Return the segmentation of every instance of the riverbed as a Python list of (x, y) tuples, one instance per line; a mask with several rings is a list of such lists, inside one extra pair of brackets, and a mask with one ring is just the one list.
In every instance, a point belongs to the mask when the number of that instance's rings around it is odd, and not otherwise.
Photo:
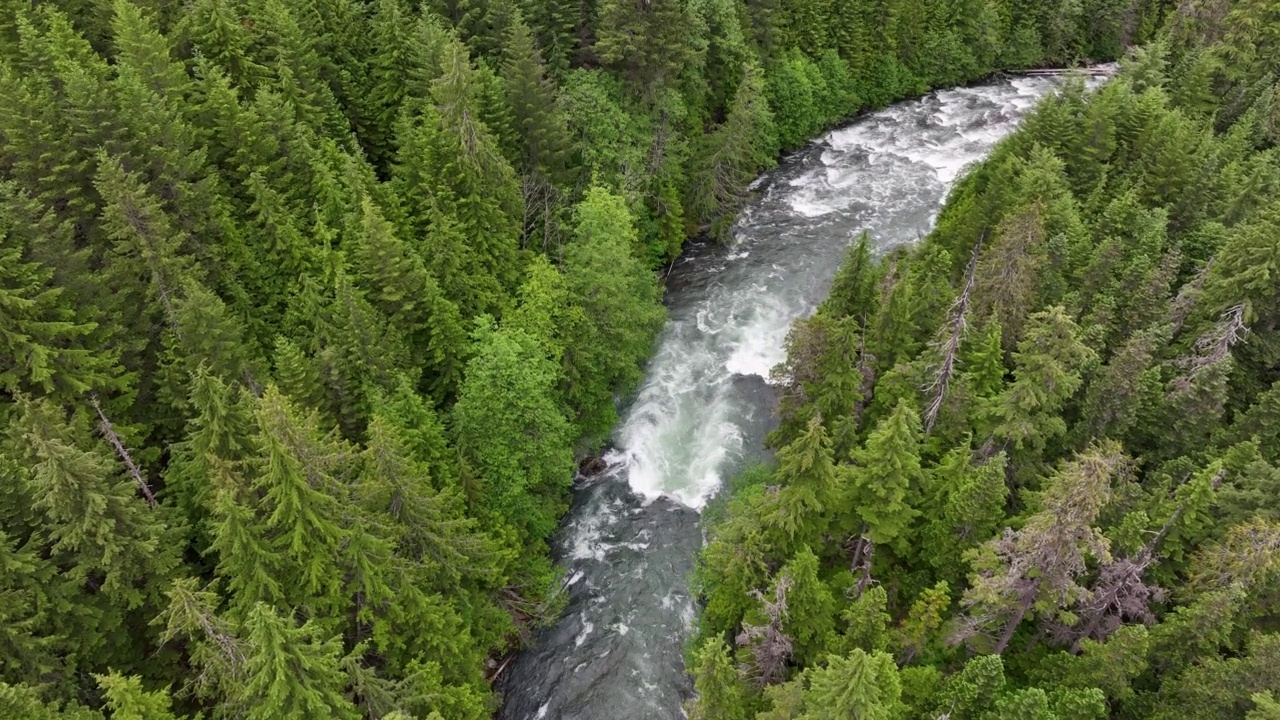
[(866, 230), (879, 250), (917, 240), (930, 230), (950, 188), (969, 165), (983, 158), (1057, 82), (1054, 78), (1007, 78), (972, 87), (940, 91), (866, 115), (812, 143), (756, 182), (759, 198), (741, 215), (728, 245), (694, 245), (670, 271), (666, 301), (670, 313), (642, 385), (615, 434), (606, 471), (580, 483), (553, 550), (566, 569), (568, 603), (559, 623), (539, 633), (534, 643), (506, 668), (498, 685), (506, 700), (499, 717), (509, 720), (664, 720), (684, 717), (682, 706), (693, 689), (684, 671), (683, 648), (697, 618), (689, 581), (702, 541), (700, 511), (731, 474), (763, 453), (763, 439), (773, 424), (773, 400), (767, 381), (771, 368), (783, 360), (785, 335), (792, 321), (810, 314), (823, 298), (849, 245)]

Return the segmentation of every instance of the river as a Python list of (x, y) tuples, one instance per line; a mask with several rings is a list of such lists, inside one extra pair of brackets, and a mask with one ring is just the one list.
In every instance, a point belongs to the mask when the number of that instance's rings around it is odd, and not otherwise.
[(728, 475), (759, 454), (772, 421), (772, 397), (766, 382), (770, 369), (784, 358), (783, 344), (790, 322), (811, 313), (823, 297), (849, 244), (866, 229), (879, 249), (916, 240), (929, 231), (950, 187), (967, 165), (984, 157), (1056, 83), (1046, 78), (1012, 78), (973, 87), (941, 91), (864, 116), (812, 143), (756, 182), (760, 197), (742, 214), (729, 245), (694, 245), (671, 270), (666, 300), (670, 312), (642, 386), (615, 434), (606, 472), (580, 483), (553, 550), (567, 570), (568, 605), (558, 624), (539, 633), (532, 647), (519, 655), (500, 677), (504, 720), (663, 720), (685, 717), (681, 706), (691, 691), (681, 654), (697, 616), (688, 584), (703, 537), (698, 513)]

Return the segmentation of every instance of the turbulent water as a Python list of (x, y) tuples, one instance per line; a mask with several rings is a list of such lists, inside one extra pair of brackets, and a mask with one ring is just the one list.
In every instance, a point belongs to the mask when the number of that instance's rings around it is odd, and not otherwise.
[(506, 720), (661, 720), (684, 717), (681, 706), (691, 691), (681, 655), (696, 615), (688, 583), (702, 539), (698, 512), (728, 475), (761, 452), (763, 436), (771, 428), (772, 398), (766, 382), (770, 369), (784, 358), (783, 344), (790, 322), (811, 313), (825, 293), (849, 244), (866, 229), (879, 249), (917, 239), (930, 228), (949, 188), (967, 165), (983, 157), (1054, 84), (1049, 79), (1013, 79), (971, 88), (942, 91), (865, 116), (815, 142), (757, 182), (762, 197), (741, 216), (732, 245), (695, 247), (672, 270), (667, 298), (670, 315), (643, 385), (616, 434), (607, 472), (579, 485), (555, 550), (567, 568), (568, 607), (557, 625), (540, 633), (531, 649), (518, 656), (499, 679), (507, 702), (500, 716)]

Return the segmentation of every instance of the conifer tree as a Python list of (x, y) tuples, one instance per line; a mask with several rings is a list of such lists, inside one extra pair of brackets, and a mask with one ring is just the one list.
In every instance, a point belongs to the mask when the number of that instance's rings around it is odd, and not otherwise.
[(868, 437), (864, 447), (854, 453), (854, 467), (850, 470), (845, 505), (851, 512), (845, 519), (845, 529), (867, 536), (878, 545), (890, 545), (900, 549), (911, 530), (911, 522), (918, 514), (922, 480), (919, 455), (920, 419), (910, 400), (902, 399), (889, 417), (881, 421)]
[(583, 437), (602, 438), (617, 419), (613, 398), (616, 393), (630, 391), (641, 378), (640, 366), (649, 355), (652, 340), (665, 318), (656, 277), (632, 254), (637, 242), (633, 219), (622, 198), (600, 187), (590, 188), (576, 210), (576, 239), (564, 248), (564, 271), (569, 301), (581, 310), (566, 339), (564, 399), (575, 415), (574, 420)]
[(821, 307), (822, 313), (836, 317), (852, 317), (861, 320), (874, 315), (878, 294), (876, 266), (871, 256), (871, 239), (869, 233), (862, 233), (850, 247), (842, 261), (831, 288)]
[(125, 677), (117, 672), (105, 675), (97, 675), (95, 679), (106, 696), (106, 704), (111, 709), (113, 720), (177, 720), (170, 708), (170, 700), (167, 689), (153, 692), (146, 691), (143, 687), (140, 678), (136, 676)]
[(513, 164), (524, 174), (536, 173), (561, 186), (568, 180), (571, 146), (566, 123), (556, 102), (554, 85), (547, 76), (542, 57), (528, 25), (521, 21), (514, 23), (508, 31), (504, 47), (500, 73), (505, 88), (506, 100), (510, 107), (518, 150), (512, 158)]
[(672, 0), (655, 0), (649, 3), (636, 3), (629, 0), (602, 0), (597, 10), (595, 51), (603, 61), (620, 70), (625, 77), (650, 98), (656, 98), (659, 92), (674, 83), (681, 67), (692, 57), (690, 30), (692, 26), (685, 4)]
[(776, 529), (785, 533), (789, 541), (800, 544), (817, 540), (827, 529), (839, 506), (840, 481), (829, 438), (819, 417), (815, 416), (810, 421), (806, 430), (799, 434), (792, 442), (778, 450), (777, 458), (778, 464), (773, 477), (782, 485), (770, 523)]
[(420, 257), (398, 238), (394, 228), (370, 200), (363, 202), (360, 239), (354, 256), (360, 266), (362, 283), (370, 294), (370, 299), (407, 338), (412, 346), (428, 357), (423, 364), (429, 385), (437, 398), (447, 397), (460, 381), (467, 344), (457, 306), (445, 296), (436, 280), (426, 269)]
[(374, 51), (370, 57), (367, 72), (371, 85), (363, 102), (365, 108), (362, 126), (359, 130), (363, 144), (375, 167), (387, 169), (395, 153), (394, 137), (396, 124), (405, 98), (409, 90), (408, 80), (415, 67), (415, 58), (412, 53), (413, 31), (412, 15), (400, 0), (380, 0), (373, 4), (369, 22)]
[(230, 385), (202, 364), (189, 377), (187, 403), (192, 413), (185, 438), (171, 446), (172, 457), (164, 475), (165, 482), (177, 505), (187, 516), (196, 535), (195, 546), (203, 551), (208, 547), (210, 529), (207, 524), (219, 474), (223, 468), (220, 464), (240, 462), (250, 456), (254, 449), (252, 443), (252, 419), (241, 392), (235, 384)]
[(38, 391), (59, 396), (83, 393), (106, 383), (110, 361), (82, 345), (82, 339), (93, 331), (93, 326), (79, 319), (63, 289), (52, 283), (53, 272), (41, 263), (24, 260), (20, 240), (5, 228), (12, 221), (0, 210), (0, 326), (0, 364), (6, 369), (0, 372), (0, 387), (10, 393)]
[(1077, 326), (1061, 307), (1055, 306), (1032, 316), (1024, 339), (1019, 342), (1014, 358), (1014, 380), (997, 399), (992, 411), (994, 437), (1020, 451), (1025, 451), (1033, 456), (1044, 450), (1048, 441), (1064, 433), (1068, 427), (1059, 414), (1064, 403), (1080, 387), (1082, 370), (1097, 357), (1094, 351), (1079, 339)]
[(709, 224), (713, 234), (720, 235), (728, 231), (728, 224), (749, 198), (748, 187), (761, 170), (773, 166), (778, 150), (773, 114), (765, 96), (763, 72), (754, 65), (744, 63), (742, 74), (723, 123), (713, 132), (704, 136), (693, 171), (702, 180), (692, 186), (688, 206), (700, 222)]
[(189, 45), (191, 54), (198, 54), (209, 61), (236, 86), (246, 91), (256, 88), (268, 76), (269, 70), (254, 59), (250, 52), (252, 41), (250, 30), (243, 22), (244, 11), (239, 0), (196, 0), (187, 6), (174, 31), (180, 45)]
[(821, 648), (825, 646), (833, 632), (836, 606), (831, 591), (819, 576), (819, 560), (809, 547), (805, 546), (800, 548), (779, 572), (788, 579), (788, 587), (786, 591), (787, 611), (782, 623), (782, 629), (792, 641), (793, 655), (798, 662), (809, 664), (819, 659)]
[(694, 686), (697, 694), (689, 707), (690, 718), (698, 720), (747, 720), (750, 716), (747, 694), (726, 646), (720, 638), (709, 638), (702, 645), (695, 658)]
[(252, 607), (245, 624), (251, 650), (247, 656), (247, 681), (242, 690), (248, 708), (246, 717), (255, 720), (278, 718), (290, 720), (324, 717), (358, 720), (360, 714), (342, 692), (345, 682), (338, 664), (339, 643), (337, 638), (322, 639), (311, 624), (296, 626), (291, 618), (281, 616), (267, 605), (260, 603)]
[(1003, 536), (991, 541), (969, 556), (975, 573), (962, 603), (970, 612), (956, 639), (973, 640), (989, 630), (995, 632), (993, 650), (997, 655), (1007, 648), (1019, 624), (1032, 612), (1051, 618), (1088, 592), (1077, 580), (1087, 570), (1087, 559), (1109, 560), (1108, 542), (1093, 524), (1110, 496), (1112, 479), (1123, 470), (1125, 462), (1116, 443), (1106, 443), (1079, 454), (1052, 477), (1039, 499), (1040, 509), (1017, 531), (1007, 529)]
[(962, 557), (966, 550), (989, 539), (1004, 519), (1004, 510), (1008, 489), (1005, 476), (1006, 460), (1002, 453), (975, 467), (967, 445), (953, 449), (932, 469), (929, 483), (935, 492), (929, 506), (929, 521), (922, 533), (929, 556), (928, 562), (944, 577), (954, 581), (959, 580)]
[(255, 412), (258, 425), (256, 442), (262, 454), (254, 485), (262, 497), (260, 530), (281, 563), (283, 572), (279, 578), (290, 604), (321, 608), (342, 602), (336, 597), (341, 574), (336, 567), (341, 547), (351, 539), (342, 517), (338, 482), (351, 462), (350, 451), (342, 442), (321, 438), (311, 421), (297, 416), (296, 408), (273, 386), (268, 386)]

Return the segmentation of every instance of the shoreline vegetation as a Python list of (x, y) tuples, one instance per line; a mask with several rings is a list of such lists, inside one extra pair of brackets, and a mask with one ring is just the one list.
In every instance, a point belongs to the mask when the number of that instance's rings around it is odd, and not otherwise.
[(1280, 10), (1271, 2), (1192, 2), (1169, 14), (1160, 32), (1124, 60), (1119, 76), (1091, 93), (1075, 82), (1043, 103), (953, 190), (934, 230), (921, 242), (873, 259), (866, 237), (851, 249), (818, 313), (794, 324), (773, 382), (780, 390), (781, 426), (768, 440), (775, 461), (738, 477), (710, 525), (696, 584), (704, 607), (690, 655), (697, 693), (687, 710), (697, 720), (864, 718), (938, 720), (1262, 719), (1280, 717), (1280, 454), (1280, 205), (1280, 107), (1276, 86)]
[[(0, 0), (0, 501), (0, 716), (18, 718), (245, 718), (252, 720), (331, 718), (481, 720), (498, 705), (485, 675), (540, 622), (554, 618), (557, 577), (546, 544), (565, 509), (576, 460), (600, 444), (616, 421), (615, 399), (635, 387), (664, 317), (657, 274), (695, 233), (721, 238), (750, 194), (747, 186), (780, 155), (859, 110), (1003, 71), (1113, 59), (1177, 19), (1163, 1), (873, 0), (862, 2), (743, 0), (187, 0)], [(1203, 69), (1214, 91), (1249, 69), (1236, 59)], [(1207, 229), (1196, 247), (1217, 247)]]

